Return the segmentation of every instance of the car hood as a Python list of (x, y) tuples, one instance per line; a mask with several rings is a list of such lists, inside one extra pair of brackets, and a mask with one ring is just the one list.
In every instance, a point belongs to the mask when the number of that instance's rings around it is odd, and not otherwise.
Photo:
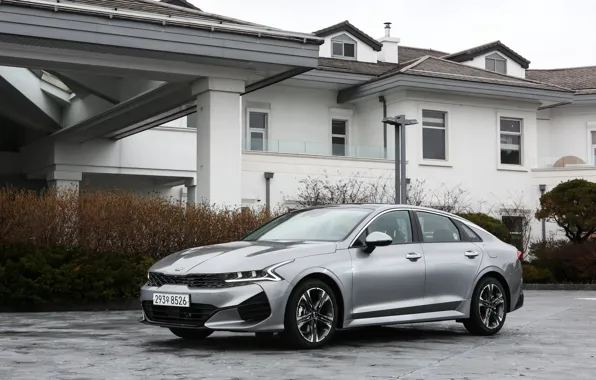
[(181, 251), (168, 256), (159, 261), (151, 267), (149, 271), (179, 275), (193, 273), (223, 273), (241, 271), (259, 270), (280, 262), (308, 256), (335, 253), (337, 244), (328, 242), (295, 242), (240, 241), (235, 242), (192, 248)]

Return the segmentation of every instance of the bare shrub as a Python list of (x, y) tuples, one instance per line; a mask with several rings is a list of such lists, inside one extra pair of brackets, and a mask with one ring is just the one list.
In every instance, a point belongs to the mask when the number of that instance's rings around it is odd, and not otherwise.
[(38, 194), (33, 192), (5, 189), (0, 191), (0, 244), (25, 244), (35, 246), (60, 246), (68, 248), (77, 248), (89, 253), (114, 252), (129, 255), (140, 255), (158, 258), (176, 251), (192, 247), (238, 240), (274, 216), (264, 208), (243, 210), (219, 208), (201, 204), (193, 205), (180, 205), (155, 195), (140, 197), (128, 192), (114, 191), (85, 191), (78, 194), (75, 190), (62, 193), (58, 197), (52, 189)]

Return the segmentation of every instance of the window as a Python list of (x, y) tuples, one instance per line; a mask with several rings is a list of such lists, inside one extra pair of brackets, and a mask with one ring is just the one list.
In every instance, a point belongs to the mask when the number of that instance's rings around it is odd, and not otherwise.
[(459, 231), (450, 218), (432, 213), (422, 212), (416, 212), (421, 227), (423, 238), (423, 242), (427, 243), (448, 242), (456, 242), (461, 241), (461, 237)]
[(287, 213), (263, 225), (243, 239), (245, 241), (341, 241), (347, 238), (371, 212), (371, 209), (345, 207), (337, 208), (330, 207), (328, 208), (319, 208), (300, 210), (291, 213)]
[(264, 112), (248, 111), (248, 144), (249, 150), (262, 151), (266, 151), (266, 145), (268, 125), (268, 113)]
[(503, 74), (507, 74), (506, 63), (506, 59), (497, 53), (493, 53), (485, 57), (485, 68), (491, 71)]
[(596, 131), (591, 131), (591, 152), (592, 164), (595, 165), (596, 165)]
[(409, 213), (410, 212), (404, 210), (402, 211), (393, 211), (383, 214), (375, 219), (360, 236), (357, 241), (358, 245), (361, 246), (365, 245), (366, 237), (373, 232), (383, 232), (390, 236), (393, 240), (392, 245), (397, 244), (402, 244), (411, 243), (413, 239), (411, 223)]
[(423, 149), (423, 159), (440, 160), (446, 160), (446, 112), (429, 110), (422, 110), (422, 117)]
[(332, 155), (337, 156), (346, 156), (347, 132), (347, 120), (340, 120), (332, 119), (332, 137), (331, 135), (332, 142)]
[(332, 57), (348, 59), (356, 59), (356, 41), (352, 38), (346, 34), (341, 34), (333, 37), (331, 41), (332, 45)]
[(456, 223), (459, 228), (463, 233), (465, 240), (473, 242), (481, 242), (482, 240), (471, 228), (464, 224), (458, 221), (456, 221)]
[(524, 231), (523, 232), (524, 216), (502, 216), (502, 221), (508, 229), (510, 233), (511, 239), (511, 244), (515, 246), (519, 251), (524, 251), (523, 243), (523, 239)]
[(522, 165), (522, 123), (521, 119), (505, 118), (500, 118), (500, 163), (510, 165)]

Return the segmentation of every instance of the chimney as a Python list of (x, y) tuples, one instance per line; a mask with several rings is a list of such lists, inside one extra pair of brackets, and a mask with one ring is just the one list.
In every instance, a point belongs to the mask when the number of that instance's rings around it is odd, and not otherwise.
[(378, 60), (383, 62), (394, 63), (398, 63), (398, 46), (400, 39), (395, 37), (391, 37), (390, 33), (391, 29), (391, 22), (384, 22), (385, 28), (385, 33), (384, 37), (379, 38), (378, 41), (383, 45), (381, 50), (378, 54)]

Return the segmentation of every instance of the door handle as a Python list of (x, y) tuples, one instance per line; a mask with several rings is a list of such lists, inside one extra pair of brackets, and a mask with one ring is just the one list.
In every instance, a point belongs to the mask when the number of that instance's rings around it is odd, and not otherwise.
[(475, 251), (469, 250), (465, 252), (465, 256), (469, 258), (474, 258), (479, 255), (479, 253)]
[(405, 255), (405, 258), (411, 261), (416, 261), (421, 258), (422, 258), (422, 255), (418, 253), (413, 252)]

